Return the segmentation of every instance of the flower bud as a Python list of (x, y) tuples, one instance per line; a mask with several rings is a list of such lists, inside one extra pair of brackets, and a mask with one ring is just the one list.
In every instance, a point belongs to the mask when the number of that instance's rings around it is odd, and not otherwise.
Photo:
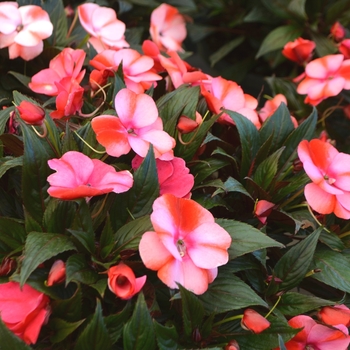
[(52, 285), (60, 283), (64, 281), (66, 276), (66, 270), (65, 263), (61, 260), (56, 260), (52, 266), (50, 270), (46, 284), (48, 286), (52, 286)]
[(335, 41), (340, 41), (345, 37), (346, 31), (345, 33), (345, 29), (339, 22), (335, 22), (332, 26), (330, 30), (330, 32)]
[(301, 65), (311, 60), (313, 51), (317, 45), (312, 41), (301, 38), (298, 38), (292, 42), (288, 42), (284, 47), (282, 51), (282, 54), (287, 58)]
[(195, 130), (198, 126), (198, 123), (194, 120), (186, 116), (181, 116), (179, 119), (177, 126), (177, 128), (182, 134), (186, 134), (191, 132)]
[(254, 310), (252, 309), (245, 309), (243, 317), (241, 321), (241, 327), (246, 330), (249, 330), (256, 334), (258, 334), (262, 332), (266, 329), (270, 327), (270, 323), (266, 318), (262, 316)]
[(225, 346), (224, 350), (240, 350), (240, 348), (236, 340), (232, 340)]
[(0, 276), (5, 276), (9, 275), (12, 270), (16, 267), (16, 261), (13, 259), (6, 257), (5, 257), (2, 262), (0, 266)]
[(43, 122), (45, 117), (45, 113), (44, 109), (39, 106), (28, 101), (22, 101), (18, 107), (17, 108), (17, 109), (22, 120), (26, 123), (32, 125), (42, 125)]

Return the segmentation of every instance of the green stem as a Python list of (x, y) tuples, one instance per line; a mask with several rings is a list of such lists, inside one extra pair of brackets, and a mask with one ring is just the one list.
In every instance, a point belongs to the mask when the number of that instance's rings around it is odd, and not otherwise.
[(309, 212), (318, 225), (323, 228), (323, 229), (329, 233), (330, 233), (330, 229), (329, 231), (324, 225), (320, 223), (318, 219), (317, 219), (312, 211), (311, 207), (308, 205), (307, 205)]
[(291, 202), (300, 195), (304, 192), (304, 187), (302, 188), (289, 198), (279, 206), (281, 208), (285, 206)]
[(339, 238), (343, 238), (349, 236), (350, 235), (350, 231), (348, 231), (339, 235), (338, 236)]
[(279, 296), (276, 302), (269, 312), (266, 314), (265, 318), (268, 318), (270, 315), (274, 310), (277, 306), (281, 299), (281, 296)]
[(226, 319), (224, 319), (220, 321), (213, 324), (213, 327), (215, 327), (222, 324), (232, 321), (242, 319), (243, 317), (243, 315), (236, 315), (231, 317), (230, 317)]
[(107, 152), (103, 151), (99, 151), (95, 149), (90, 145), (75, 131), (74, 132), (79, 139), (88, 147), (96, 153), (99, 154), (104, 154)]
[(70, 27), (67, 33), (66, 38), (69, 38), (72, 33), (73, 30), (78, 19), (78, 11), (76, 11), (72, 22)]

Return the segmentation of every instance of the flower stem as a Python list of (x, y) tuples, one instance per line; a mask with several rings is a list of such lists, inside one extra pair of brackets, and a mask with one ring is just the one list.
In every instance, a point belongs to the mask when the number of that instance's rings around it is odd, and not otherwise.
[(281, 299), (281, 296), (279, 296), (275, 304), (274, 305), (266, 315), (265, 318), (268, 318), (270, 315), (274, 310), (277, 306)]
[(213, 327), (215, 327), (222, 324), (232, 321), (242, 319), (243, 317), (243, 315), (241, 314), (239, 315), (237, 315), (224, 319), (213, 324)]
[(95, 149), (90, 145), (75, 131), (74, 132), (79, 139), (88, 147), (96, 153), (99, 154), (104, 154), (107, 152), (103, 151), (99, 151)]

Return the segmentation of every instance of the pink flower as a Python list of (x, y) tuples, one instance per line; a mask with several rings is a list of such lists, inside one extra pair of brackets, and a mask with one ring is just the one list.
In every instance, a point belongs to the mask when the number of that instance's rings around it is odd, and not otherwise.
[(152, 12), (151, 17), (150, 34), (152, 39), (161, 50), (165, 51), (169, 50), (178, 51), (184, 51), (181, 47), (183, 41), (186, 37), (187, 33), (186, 28), (186, 24), (184, 18), (178, 11), (176, 8), (170, 5), (163, 3)]
[(217, 276), (218, 267), (228, 262), (228, 249), (231, 243), (231, 236), (216, 223), (212, 214), (194, 201), (189, 199), (178, 198), (170, 194), (165, 194), (154, 201), (151, 219), (154, 231), (148, 231), (142, 236), (139, 247), (140, 255), (145, 266), (150, 269), (158, 272), (158, 278), (170, 288), (178, 288), (177, 282), (195, 294), (202, 294), (207, 290), (208, 286)]
[(305, 101), (305, 103), (309, 103), (315, 106), (325, 99), (329, 97), (338, 95), (343, 89), (350, 90), (350, 60), (344, 60), (344, 56), (340, 54), (336, 55), (329, 55), (314, 60), (307, 64), (305, 70), (306, 76), (300, 83), (297, 88), (297, 92), (300, 94), (307, 94)]
[(56, 284), (60, 283), (64, 281), (66, 276), (66, 267), (65, 263), (61, 260), (56, 260), (53, 264), (49, 272), (48, 278), (46, 284), (48, 286), (52, 286)]
[(145, 275), (141, 277), (136, 278), (132, 269), (128, 266), (123, 263), (119, 263), (119, 264), (108, 269), (108, 286), (111, 291), (118, 297), (124, 300), (127, 300), (131, 298), (140, 291), (146, 282), (147, 276)]
[(39, 6), (33, 5), (29, 5), (18, 7), (17, 2), (6, 2), (0, 3), (0, 48), (9, 47), (9, 58), (12, 59), (20, 57), (27, 61), (32, 59), (39, 55), (43, 50), (43, 40), (51, 36), (53, 30), (53, 26), (50, 20), (48, 13)]
[[(225, 79), (221, 77), (217, 77), (212, 79), (210, 83), (206, 84), (201, 84), (201, 92), (207, 102), (209, 109), (214, 113), (219, 114), (223, 108), (240, 113), (248, 119), (259, 129), (261, 125), (256, 110), (258, 103), (256, 99), (250, 95), (244, 93), (241, 87), (237, 83)], [(233, 120), (225, 112), (219, 117), (219, 122), (227, 124), (234, 124)]]
[(17, 108), (17, 109), (22, 120), (26, 123), (32, 125), (42, 125), (43, 122), (45, 117), (45, 110), (39, 106), (28, 101), (23, 100), (20, 104)]
[[(160, 195), (168, 193), (172, 194), (178, 197), (187, 197), (189, 194), (194, 184), (194, 176), (190, 174), (185, 162), (182, 158), (175, 157), (171, 160), (164, 160), (156, 159), (156, 163), (158, 178), (160, 189)], [(141, 165), (143, 158), (137, 155), (132, 161), (132, 165), (133, 169), (137, 169)]]
[(341, 324), (349, 328), (350, 324), (350, 309), (345, 305), (341, 304), (341, 305), (330, 306), (326, 306), (321, 309), (318, 313), (318, 316), (321, 321), (329, 325), (335, 326), (339, 324)]
[(254, 213), (261, 223), (264, 224), (266, 223), (268, 215), (270, 215), (272, 209), (275, 205), (274, 203), (264, 200), (259, 200), (256, 204), (254, 209)]
[(341, 54), (343, 54), (345, 59), (350, 59), (350, 39), (343, 39), (345, 40), (341, 41), (338, 48)]
[(108, 165), (97, 159), (91, 159), (82, 153), (74, 151), (69, 151), (63, 155), (60, 159), (52, 159), (47, 162), (51, 169), (56, 170), (56, 173), (50, 175), (47, 180), (50, 184), (48, 191), (51, 197), (67, 200), (100, 195), (111, 192), (119, 193), (128, 191), (133, 186), (133, 179), (130, 171), (123, 171), (117, 172), (114, 167)]
[(330, 30), (330, 32), (335, 41), (340, 41), (344, 38), (346, 34), (346, 30), (345, 29), (339, 22), (335, 22), (332, 26)]
[(264, 317), (252, 309), (246, 309), (244, 312), (243, 317), (241, 321), (241, 325), (243, 329), (249, 330), (256, 334), (258, 334), (262, 332), (266, 329), (270, 327), (270, 322)]
[(337, 325), (334, 329), (317, 323), (311, 317), (304, 315), (300, 315), (294, 317), (287, 322), (293, 328), (303, 328), (300, 332), (295, 335), (292, 339), (285, 344), (287, 350), (300, 350), (310, 348), (310, 349), (327, 350), (333, 349), (342, 350), (347, 350), (350, 340), (348, 333), (348, 329), (343, 325)]
[(311, 60), (313, 52), (316, 46), (315, 42), (308, 40), (304, 39), (300, 37), (296, 39), (292, 42), (288, 42), (284, 47), (282, 51), (282, 54), (287, 58), (301, 65)]
[(304, 192), (306, 200), (312, 209), (322, 214), (326, 214), (333, 213), (340, 218), (349, 219), (350, 215), (350, 155), (338, 152), (330, 143), (322, 141), (318, 139), (314, 139), (310, 141), (304, 140), (298, 145), (298, 155), (303, 165), (305, 171), (312, 181), (312, 183), (306, 185)]
[(86, 55), (84, 51), (79, 49), (75, 50), (70, 48), (66, 48), (50, 61), (49, 68), (42, 70), (33, 76), (28, 86), (35, 92), (51, 96), (57, 96), (59, 93), (59, 89), (56, 84), (60, 82), (62, 79), (69, 78), (74, 79), (79, 84), (82, 80), (86, 70), (81, 70), (83, 65), (84, 61)]
[(240, 348), (238, 342), (236, 340), (232, 340), (225, 346), (224, 350), (240, 350)]
[(125, 40), (125, 36), (124, 35), (126, 27), (124, 23), (117, 19), (116, 13), (113, 9), (106, 7), (102, 7), (96, 4), (89, 3), (78, 6), (79, 20), (84, 29), (91, 35), (89, 41), (98, 53), (99, 53), (106, 49), (119, 49), (130, 46)]
[(46, 323), (50, 313), (49, 302), (49, 298), (44, 294), (32, 288), (30, 285), (26, 284), (21, 288), (18, 282), (7, 282), (9, 283), (0, 284), (0, 316), (5, 325), (17, 336), (21, 338), (26, 344), (36, 344), (42, 325)]
[(105, 147), (108, 154), (117, 157), (129, 153), (132, 148), (136, 153), (142, 157), (146, 157), (150, 144), (153, 145), (156, 158), (168, 160), (173, 158), (173, 152), (172, 150), (175, 146), (175, 140), (164, 131), (162, 121), (158, 116), (158, 111), (154, 101), (148, 94), (138, 94), (128, 89), (122, 89), (117, 94), (115, 98), (115, 104), (118, 117), (109, 115), (104, 115), (93, 118), (91, 122), (92, 127), (95, 132), (98, 142)]
[(114, 72), (118, 70), (119, 65), (122, 64), (124, 79), (127, 88), (137, 93), (142, 93), (153, 85), (156, 86), (156, 81), (161, 80), (162, 77), (155, 73), (153, 69), (154, 62), (152, 58), (144, 55), (142, 55), (135, 50), (131, 49), (122, 49), (118, 51), (110, 50), (106, 50), (94, 57), (90, 62), (92, 66), (100, 71), (107, 70)]

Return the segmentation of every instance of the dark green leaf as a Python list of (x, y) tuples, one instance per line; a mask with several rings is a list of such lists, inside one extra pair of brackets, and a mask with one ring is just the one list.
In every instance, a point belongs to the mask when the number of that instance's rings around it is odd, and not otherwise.
[(15, 220), (10, 218), (0, 217), (0, 242), (4, 243), (11, 248), (14, 249), (21, 247), (24, 243), (26, 238), (26, 233), (25, 229), (22, 224)]
[(100, 238), (100, 252), (102, 259), (105, 259), (109, 254), (113, 248), (114, 244), (114, 233), (111, 224), (110, 220), (110, 216), (108, 215), (105, 220), (105, 224)]
[(76, 249), (69, 237), (63, 235), (57, 234), (37, 232), (31, 232), (28, 236), (25, 244), (24, 257), (22, 263), (20, 274), (20, 281), (21, 285), (23, 285), (32, 272), (38, 267), (38, 265), (62, 252)]
[(324, 230), (323, 230), (320, 235), (319, 240), (333, 250), (341, 252), (342, 251), (345, 249), (345, 246), (343, 242), (338, 236), (338, 235), (332, 232), (328, 232)]
[(54, 300), (51, 304), (53, 312), (53, 317), (60, 318), (72, 323), (78, 322), (81, 318), (82, 314), (82, 293), (80, 288), (77, 288), (73, 296), (68, 299), (60, 300)]
[(208, 177), (218, 170), (230, 164), (230, 162), (226, 160), (214, 158), (208, 158), (210, 159), (203, 160), (190, 167), (192, 175), (193, 174), (195, 174), (195, 185), (199, 184)]
[(0, 350), (31, 350), (32, 348), (24, 343), (23, 341), (7, 328), (3, 322), (0, 317), (0, 340), (1, 338)]
[(238, 192), (244, 194), (244, 195), (249, 197), (252, 198), (243, 185), (237, 180), (231, 177), (227, 177), (229, 178), (224, 182), (224, 190), (217, 189), (213, 194), (214, 197), (217, 193), (230, 192)]
[(156, 345), (152, 319), (148, 310), (144, 297), (143, 292), (139, 293), (132, 317), (125, 325), (123, 331), (123, 345), (125, 350), (142, 350), (147, 349), (151, 350), (156, 349)]
[(245, 38), (244, 36), (240, 36), (238, 37), (233, 39), (226, 43), (222, 46), (215, 52), (209, 56), (209, 60), (212, 67), (229, 53), (243, 42)]
[(153, 323), (156, 336), (157, 343), (160, 350), (176, 350), (179, 348), (178, 339), (178, 334), (175, 327), (174, 326), (168, 327), (164, 326), (160, 324), (154, 320)]
[(77, 329), (84, 321), (85, 320), (81, 320), (77, 322), (71, 323), (59, 318), (52, 318), (54, 319), (50, 319), (50, 323), (49, 324), (54, 333), (50, 338), (50, 340), (54, 343), (58, 343), (62, 341), (69, 335)]
[(87, 350), (85, 349), (94, 350), (107, 350), (112, 348), (112, 343), (107, 330), (102, 314), (102, 309), (101, 304), (99, 300), (97, 300), (96, 310), (92, 319), (79, 337), (75, 346), (73, 350)]
[(331, 40), (327, 37), (321, 34), (313, 32), (311, 32), (311, 36), (312, 40), (316, 43), (316, 49), (315, 49), (319, 57), (322, 57), (328, 55), (333, 54), (337, 52), (337, 47), (332, 40)]
[(12, 112), (14, 111), (15, 107), (12, 106), (12, 107), (7, 108), (3, 110), (0, 110), (0, 135), (4, 133), (5, 129), (6, 126), (9, 118)]
[(310, 265), (314, 255), (315, 250), (322, 228), (319, 228), (311, 234), (306, 238), (293, 246), (285, 253), (277, 263), (274, 270), (275, 275), (280, 278), (282, 282), (279, 286), (281, 290), (289, 290), (294, 287), (298, 285), (304, 278), (307, 273), (310, 269)]
[(10, 169), (14, 167), (21, 166), (22, 166), (23, 162), (23, 158), (22, 156), (18, 157), (12, 157), (8, 156), (0, 159), (0, 178)]
[(80, 282), (87, 285), (91, 285), (95, 283), (98, 279), (98, 275), (92, 267), (88, 263), (83, 255), (78, 254), (74, 254), (67, 259), (66, 266), (66, 286), (70, 281)]

